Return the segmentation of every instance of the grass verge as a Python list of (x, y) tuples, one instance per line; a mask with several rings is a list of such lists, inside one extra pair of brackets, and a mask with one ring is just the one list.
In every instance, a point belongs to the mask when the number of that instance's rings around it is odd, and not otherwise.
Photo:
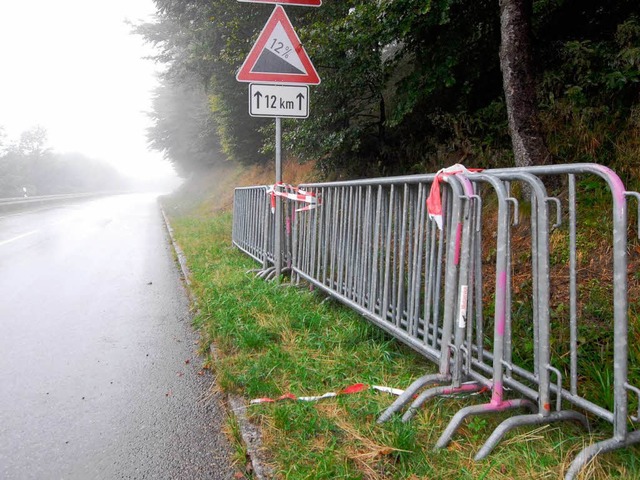
[[(403, 388), (426, 371), (435, 372), (435, 367), (348, 309), (310, 290), (264, 282), (246, 272), (257, 265), (230, 245), (231, 215), (223, 211), (204, 216), (184, 216), (171, 219), (175, 236), (187, 256), (200, 312), (195, 321), (202, 333), (204, 353), (214, 341), (220, 356), (210, 364), (216, 372), (219, 388), (248, 398), (277, 397), (289, 392), (299, 396), (323, 394), (358, 382)], [(447, 449), (435, 452), (432, 447), (454, 413), (463, 406), (489, 401), (487, 397), (441, 398), (427, 404), (411, 423), (403, 424), (398, 417), (383, 425), (377, 425), (374, 420), (394, 400), (389, 395), (368, 390), (358, 394), (341, 396), (314, 403), (285, 401), (248, 407), (248, 417), (261, 428), (274, 470), (279, 478), (350, 479), (511, 479), (515, 478), (548, 479), (561, 478), (569, 463), (586, 443), (603, 437), (589, 437), (576, 427), (566, 424), (519, 430), (509, 436), (486, 461), (475, 462), (472, 457), (504, 416), (491, 416), (472, 419), (461, 428)], [(599, 457), (585, 470), (584, 478), (640, 478), (637, 450), (631, 449)]]

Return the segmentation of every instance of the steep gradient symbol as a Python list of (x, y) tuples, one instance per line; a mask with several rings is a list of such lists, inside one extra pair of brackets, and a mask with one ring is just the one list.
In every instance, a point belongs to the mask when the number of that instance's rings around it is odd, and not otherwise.
[(291, 24), (283, 8), (278, 4), (267, 22), (251, 51), (236, 76), (237, 80), (243, 82), (257, 82), (275, 84), (295, 84), (316, 85), (320, 83), (320, 79)]

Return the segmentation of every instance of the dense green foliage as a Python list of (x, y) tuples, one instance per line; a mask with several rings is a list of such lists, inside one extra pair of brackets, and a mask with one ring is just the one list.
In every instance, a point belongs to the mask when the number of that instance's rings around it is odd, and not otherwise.
[[(325, 174), (370, 175), (430, 170), (458, 160), (478, 166), (504, 166), (513, 162), (498, 53), (500, 44), (500, 12), (498, 0), (325, 0), (320, 8), (287, 7), (287, 12), (323, 81), (312, 90), (310, 119), (284, 122), (285, 153), (299, 160), (314, 160)], [(595, 161), (613, 166), (628, 178), (638, 173), (640, 118), (640, 4), (635, 0), (534, 0), (532, 14), (534, 66), (543, 133), (556, 162)], [(166, 65), (154, 115), (157, 125), (148, 132), (153, 146), (165, 152), (185, 176), (204, 166), (229, 159), (247, 163), (265, 162), (273, 148), (273, 121), (248, 117), (247, 85), (238, 83), (234, 77), (269, 15), (272, 6), (227, 0), (155, 0), (158, 9), (157, 22), (138, 26), (135, 31), (159, 47), (156, 59)], [(199, 105), (177, 99), (186, 87), (198, 92)], [(170, 116), (159, 106), (170, 102), (183, 112)], [(209, 118), (203, 121), (203, 106)]]
[(0, 126), (0, 197), (17, 197), (39, 195), (93, 192), (120, 189), (126, 186), (126, 181), (117, 170), (103, 162), (89, 158), (79, 153), (58, 154), (47, 149), (47, 131), (41, 127), (34, 127), (22, 133), (18, 141), (7, 141)]

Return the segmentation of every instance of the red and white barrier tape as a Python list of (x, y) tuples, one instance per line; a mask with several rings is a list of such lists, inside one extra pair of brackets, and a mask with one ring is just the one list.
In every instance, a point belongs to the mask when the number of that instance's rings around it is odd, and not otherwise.
[(321, 202), (315, 193), (307, 191), (291, 185), (282, 183), (278, 183), (269, 187), (267, 191), (271, 198), (271, 207), (272, 213), (275, 213), (276, 201), (276, 197), (280, 197), (299, 202), (307, 203), (307, 206), (297, 209), (296, 212), (306, 211), (317, 208)]
[(468, 169), (459, 163), (446, 168), (444, 168), (438, 171), (430, 189), (429, 195), (427, 199), (427, 207), (429, 218), (436, 222), (439, 230), (442, 230), (442, 202), (440, 188), (440, 182), (446, 177), (458, 174), (471, 174), (482, 171), (484, 169)]
[(371, 386), (361, 383), (357, 383), (349, 386), (337, 392), (328, 392), (320, 396), (298, 397), (290, 393), (287, 393), (275, 399), (266, 397), (254, 399), (250, 401), (251, 405), (266, 403), (272, 403), (285, 400), (290, 400), (308, 402), (312, 402), (341, 395), (359, 393), (366, 390), (371, 389), (378, 391), (392, 394), (398, 396), (402, 394), (404, 390), (382, 386)]

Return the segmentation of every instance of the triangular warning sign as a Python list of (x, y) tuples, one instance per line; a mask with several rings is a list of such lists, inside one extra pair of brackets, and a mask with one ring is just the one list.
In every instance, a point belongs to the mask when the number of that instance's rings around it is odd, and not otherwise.
[(297, 84), (316, 85), (320, 83), (320, 79), (283, 8), (277, 5), (262, 31), (253, 47), (236, 76), (237, 80), (241, 82), (256, 82), (278, 84)]

